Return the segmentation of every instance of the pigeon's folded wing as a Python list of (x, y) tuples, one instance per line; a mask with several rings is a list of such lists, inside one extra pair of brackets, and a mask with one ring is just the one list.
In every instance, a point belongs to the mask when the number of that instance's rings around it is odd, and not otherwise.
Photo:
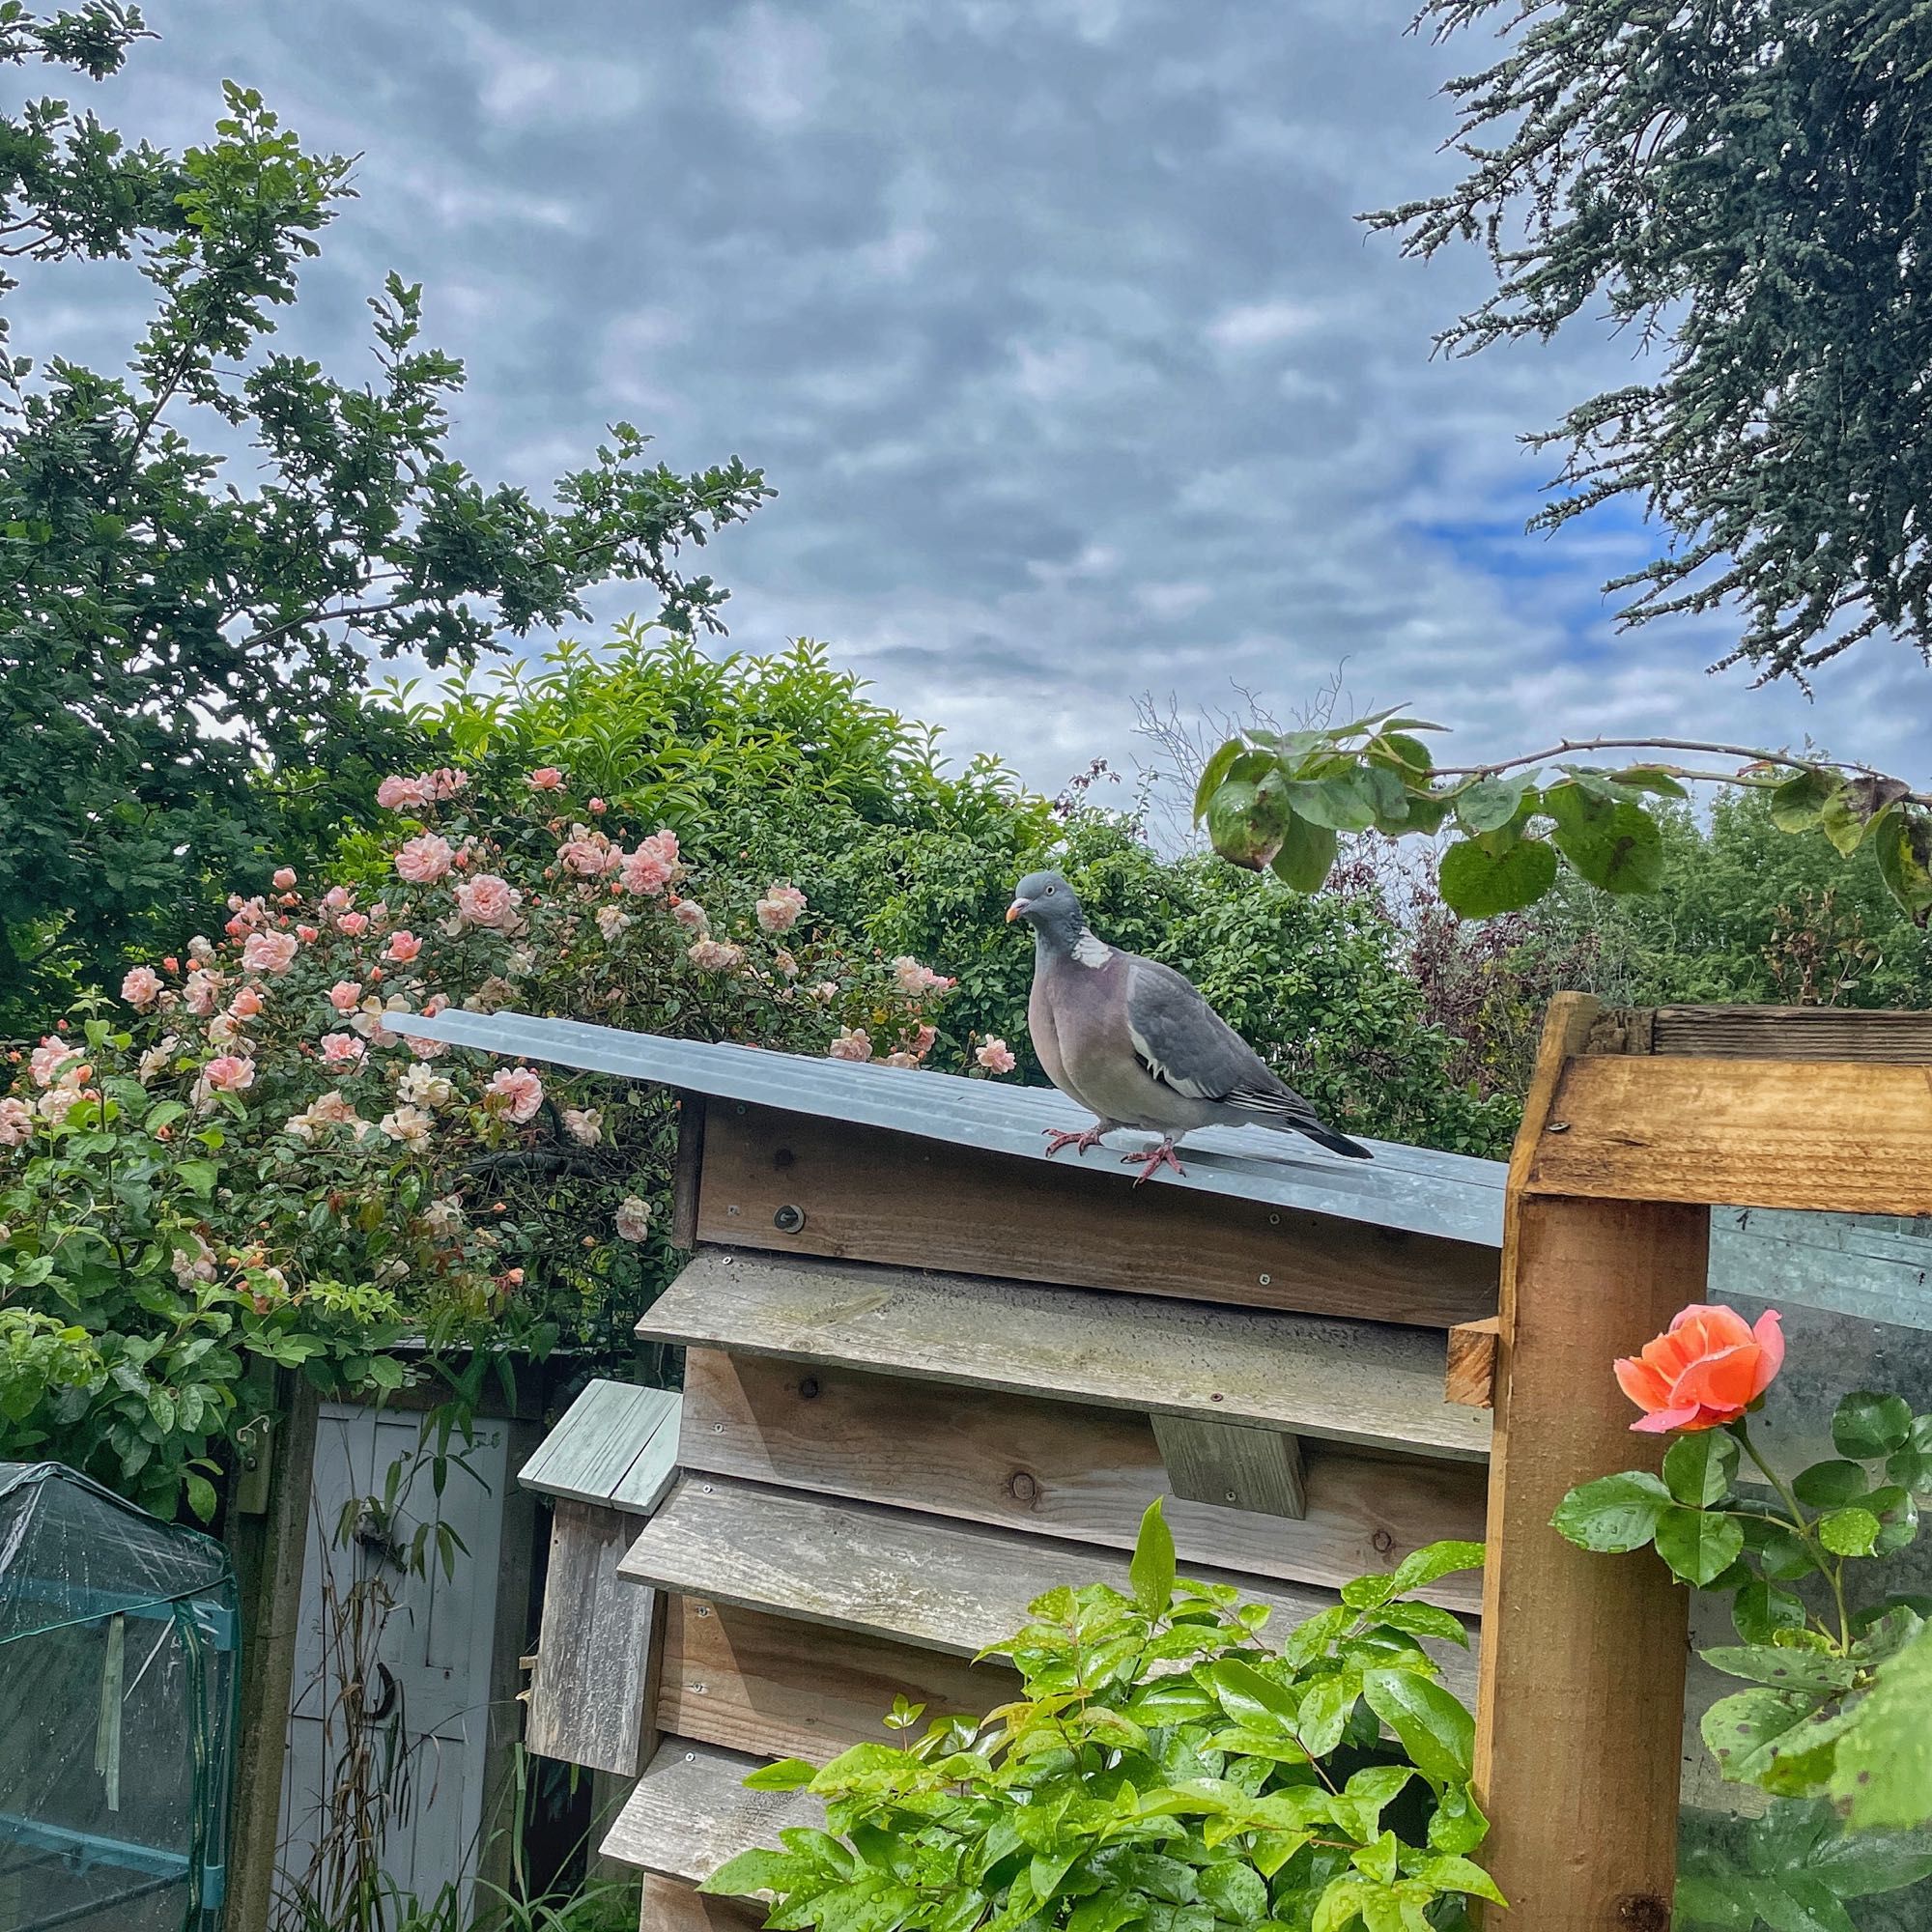
[(1219, 1017), (1186, 977), (1158, 962), (1135, 957), (1127, 989), (1127, 1028), (1136, 1057), (1151, 1076), (1183, 1096), (1293, 1119), (1312, 1112), (1301, 1098), (1282, 1084), (1239, 1036)]

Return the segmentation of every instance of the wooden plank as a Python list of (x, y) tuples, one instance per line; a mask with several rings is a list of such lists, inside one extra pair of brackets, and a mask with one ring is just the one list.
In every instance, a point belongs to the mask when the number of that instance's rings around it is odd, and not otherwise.
[(648, 1516), (659, 1506), (674, 1479), (680, 1429), (681, 1394), (674, 1397), (672, 1403), (611, 1495), (611, 1504), (636, 1516)]
[(696, 1597), (668, 1596), (659, 1718), (665, 1731), (767, 1757), (797, 1755), (823, 1763), (854, 1743), (895, 1741), (880, 1720), (898, 1695), (924, 1705), (930, 1718), (960, 1713), (978, 1717), (1015, 1694), (1018, 1678), (1004, 1665), (973, 1665), (960, 1659), (866, 1634), (831, 1630)]
[(1651, 1051), (1656, 1054), (1688, 1057), (1883, 1062), (1897, 1065), (1932, 1065), (1932, 1012), (1855, 1009), (1814, 1007), (1665, 1006), (1651, 1013)]
[(641, 1338), (990, 1389), (1015, 1391), (1146, 1412), (1207, 1416), (1346, 1443), (1475, 1461), (1488, 1457), (1489, 1419), (1443, 1403), (1443, 1341), (1427, 1330), (1144, 1296), (1123, 1302), (1119, 1293), (747, 1250), (701, 1249), (638, 1325)]
[(1696, 1208), (1524, 1198), (1521, 1181), (1550, 1140), (1551, 1109), (1595, 1015), (1595, 1001), (1566, 995), (1553, 1003), (1515, 1156), (1505, 1245), (1498, 1408), (1490, 1480), (1490, 1522), (1475, 1782), (1494, 1827), (1483, 1852), (1519, 1922), (1542, 1932), (1605, 1932), (1632, 1925), (1668, 1926), (1673, 1887), (1688, 1599), (1660, 1563), (1610, 1560), (1576, 1549), (1548, 1527), (1566, 1490), (1609, 1470), (1661, 1463), (1663, 1442), (1632, 1435), (1609, 1376), (1613, 1357), (1634, 1351), (1703, 1290), (1709, 1215)]
[(1907, 1215), (1932, 1210), (1932, 1078), (1919, 1066), (1824, 1062), (1586, 1057), (1566, 1062), (1552, 1105), (1550, 1127), (1531, 1147), (1524, 1186), (1539, 1195)]
[(1492, 1408), (1499, 1350), (1500, 1317), (1493, 1317), (1481, 1321), (1459, 1324), (1449, 1331), (1444, 1392), (1446, 1401), (1485, 1410)]
[[(1066, 1162), (1027, 1161), (880, 1129), (734, 1103), (708, 1111), (697, 1232), (707, 1241), (982, 1274), (1443, 1328), (1495, 1311), (1497, 1257), (1491, 1248), (1178, 1187), (1120, 1188), (1116, 1176)], [(774, 1225), (781, 1208), (804, 1210), (799, 1224)]]
[[(952, 1389), (937, 1397), (931, 1384), (695, 1349), (688, 1352), (680, 1462), (687, 1468), (913, 1509), (1121, 1549), (1131, 1549), (1147, 1506), (1171, 1489), (1158, 1441), (1147, 1416), (977, 1390)], [(1414, 1548), (1441, 1537), (1483, 1537), (1484, 1473), (1468, 1463), (1433, 1463), (1312, 1443), (1305, 1445), (1305, 1515), (1298, 1520), (1174, 1496), (1164, 1511), (1179, 1553), (1192, 1563), (1334, 1587), (1365, 1572), (1390, 1569)], [(1474, 1610), (1481, 1596), (1476, 1578), (1456, 1575), (1430, 1591), (1431, 1600)]]
[(227, 1924), (250, 1932), (270, 1924), (275, 1896), (282, 1788), (308, 1536), (319, 1407), (318, 1390), (304, 1378), (284, 1370), (246, 1384), (248, 1396), (275, 1414), (266, 1512), (259, 1515), (231, 1514), (225, 1537), (237, 1570), (243, 1642), (232, 1793), (226, 1903)]
[(1304, 1520), (1308, 1513), (1305, 1471), (1298, 1438), (1283, 1432), (1186, 1417), (1155, 1415), (1150, 1418), (1169, 1485), (1175, 1497), (1295, 1520)]
[(647, 1873), (643, 1875), (640, 1902), (639, 1932), (762, 1932), (768, 1915), (765, 1906), (753, 1902), (706, 1896), (684, 1882)]
[(741, 1781), (764, 1760), (692, 1741), (668, 1736), (661, 1745), (602, 1846), (605, 1855), (648, 1872), (696, 1885), (739, 1852), (756, 1846), (777, 1845), (777, 1832), (791, 1825), (823, 1826), (823, 1803), (803, 1792), (747, 1792)]
[[(1127, 1589), (1127, 1559), (1115, 1552), (865, 1504), (832, 1500), (717, 1478), (686, 1475), (621, 1562), (619, 1574), (682, 1593), (968, 1658), (1022, 1629), (1030, 1603), (1053, 1587), (1100, 1581)], [(1189, 1564), (1186, 1573), (1206, 1580), (1229, 1582), (1274, 1612), (1271, 1639), (1336, 1602), (1332, 1594)], [(1474, 1671), (1469, 1655), (1451, 1645), (1441, 1652), (1446, 1680), (1465, 1699), (1473, 1692)]]
[(639, 1770), (656, 1593), (618, 1577), (617, 1566), (637, 1533), (639, 1519), (611, 1507), (560, 1499), (555, 1507), (538, 1648), (528, 1697), (526, 1744), (533, 1753), (629, 1777)]
[(697, 1209), (705, 1131), (706, 1098), (702, 1094), (686, 1091), (677, 1095), (677, 1136), (673, 1171), (671, 1245), (687, 1252), (696, 1247), (697, 1239)]
[(675, 1436), (676, 1392), (606, 1379), (592, 1379), (519, 1472), (519, 1481), (526, 1488), (590, 1504), (611, 1501), (662, 1427)]

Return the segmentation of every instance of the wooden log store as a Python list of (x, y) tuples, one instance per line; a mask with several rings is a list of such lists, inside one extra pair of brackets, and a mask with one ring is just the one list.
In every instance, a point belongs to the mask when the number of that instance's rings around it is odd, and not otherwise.
[[(1490, 1538), (1482, 1590), (1452, 1577), (1435, 1597), (1480, 1629), (1481, 1686), (1467, 1658), (1450, 1683), (1479, 1708), (1478, 1784), (1498, 1822), (1491, 1861), (1521, 1925), (1543, 1932), (1668, 1924), (1687, 1642), (1684, 1599), (1637, 1564), (1582, 1566), (1547, 1525), (1563, 1488), (1641, 1457), (1605, 1389), (1608, 1366), (1704, 1292), (1710, 1200), (1759, 1200), (1678, 1178), (1667, 1208), (1593, 1199), (1581, 1214), (1544, 1212), (1552, 1102), (1582, 1054), (1663, 1055), (1655, 1015), (1605, 1017), (1572, 1000), (1553, 1014), (1515, 1166), (1378, 1143), (1374, 1164), (1347, 1163), (1287, 1137), (1213, 1129), (1187, 1142), (1186, 1172), (1135, 1190), (1112, 1151), (1045, 1161), (1041, 1131), (1081, 1118), (1052, 1091), (627, 1034), (576, 1022), (458, 1013), (391, 1022), (460, 1045), (663, 1084), (681, 1095), (676, 1239), (693, 1259), (639, 1329), (688, 1351), (673, 1480), (619, 1555), (604, 1516), (597, 1591), (544, 1627), (538, 1675), (575, 1688), (544, 1720), (544, 1748), (638, 1778), (604, 1851), (645, 1874), (642, 1931), (762, 1925), (763, 1910), (692, 1889), (729, 1856), (812, 1815), (809, 1798), (744, 1791), (744, 1775), (774, 1756), (826, 1757), (880, 1729), (895, 1694), (946, 1711), (989, 1709), (1013, 1680), (973, 1656), (1021, 1624), (1028, 1602), (1055, 1584), (1122, 1577), (1143, 1509), (1162, 1494), (1183, 1569), (1227, 1579), (1293, 1623), (1327, 1605), (1339, 1584), (1439, 1537)], [(1606, 1133), (1631, 1082), (1589, 1086)], [(1565, 1188), (1589, 1155), (1581, 1136), (1559, 1143)], [(1492, 1389), (1502, 1402), (1492, 1471)], [(1670, 1156), (1646, 1127), (1647, 1163)]]

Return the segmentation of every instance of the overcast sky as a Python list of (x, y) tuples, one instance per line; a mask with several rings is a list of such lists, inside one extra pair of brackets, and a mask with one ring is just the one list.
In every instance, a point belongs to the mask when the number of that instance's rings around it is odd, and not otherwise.
[[(1704, 672), (1729, 642), (1723, 624), (1678, 621), (1619, 637), (1598, 585), (1648, 553), (1635, 517), (1609, 515), (1550, 539), (1522, 532), (1548, 467), (1515, 440), (1603, 385), (1632, 380), (1631, 350), (1604, 335), (1432, 362), (1430, 335), (1486, 286), (1478, 258), (1409, 264), (1351, 217), (1445, 180), (1443, 76), (1487, 58), (1487, 39), (1437, 49), (1404, 34), (1410, 0), (509, 0), (454, 8), (424, 0), (157, 0), (146, 10), (164, 37), (95, 98), (104, 119), (170, 145), (205, 136), (225, 76), (254, 84), (311, 145), (362, 153), (358, 188), (307, 278), (296, 338), (341, 374), (367, 354), (363, 300), (389, 267), (426, 285), (430, 336), (469, 362), (457, 447), (482, 476), (540, 486), (625, 416), (684, 469), (737, 454), (766, 469), (780, 498), (709, 551), (737, 647), (819, 637), (897, 707), (946, 726), (952, 754), (997, 752), (1048, 790), (1097, 755), (1131, 761), (1136, 694), (1219, 707), (1239, 684), (1290, 715), (1345, 661), (1356, 699), (1416, 704), (1475, 750), (1532, 750), (1557, 732), (1642, 731), (1827, 746), (1926, 778), (1928, 670), (1904, 647), (1874, 642), (1821, 678), (1816, 702)], [(78, 275), (22, 318), (19, 349), (123, 360), (129, 318), (110, 277)], [(600, 614), (632, 608), (622, 588), (598, 597)]]

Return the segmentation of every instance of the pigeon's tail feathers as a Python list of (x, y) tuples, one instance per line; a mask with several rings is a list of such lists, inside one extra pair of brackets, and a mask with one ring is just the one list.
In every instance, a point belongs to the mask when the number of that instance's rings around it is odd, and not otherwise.
[(1227, 1096), (1227, 1102), (1255, 1123), (1281, 1131), (1299, 1132), (1331, 1151), (1350, 1158), (1373, 1159), (1371, 1150), (1325, 1125), (1301, 1096), (1284, 1086), (1277, 1091), (1248, 1087), (1238, 1089)]

